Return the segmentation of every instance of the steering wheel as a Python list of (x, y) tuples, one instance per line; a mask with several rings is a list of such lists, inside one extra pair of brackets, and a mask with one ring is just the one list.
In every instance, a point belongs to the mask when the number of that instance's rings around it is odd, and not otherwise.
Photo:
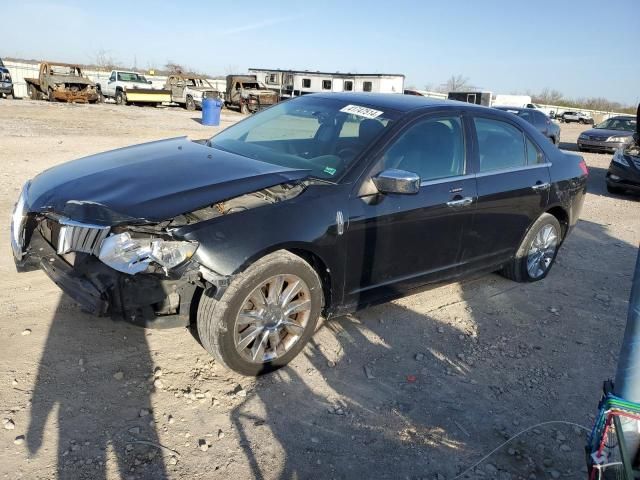
[(348, 147), (343, 147), (339, 149), (336, 153), (337, 156), (343, 161), (348, 158), (349, 159), (353, 159), (359, 152), (360, 151), (356, 148), (351, 146), (346, 146)]

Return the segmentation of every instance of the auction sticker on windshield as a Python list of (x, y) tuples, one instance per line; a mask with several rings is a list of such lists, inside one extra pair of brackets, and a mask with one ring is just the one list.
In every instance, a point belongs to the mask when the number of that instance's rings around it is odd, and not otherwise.
[(371, 119), (377, 118), (384, 113), (384, 112), (369, 108), (361, 106), (355, 105), (348, 105), (339, 110), (342, 112), (347, 113), (366, 118)]

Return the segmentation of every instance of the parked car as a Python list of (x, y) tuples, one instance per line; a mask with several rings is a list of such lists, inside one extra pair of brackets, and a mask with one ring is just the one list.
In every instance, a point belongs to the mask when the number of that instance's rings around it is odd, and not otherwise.
[(259, 375), (292, 361), (314, 333), (319, 316), (333, 317), (416, 291), (434, 282), (451, 281), (475, 272), (500, 270), (504, 276), (519, 282), (541, 281), (549, 272), (561, 244), (577, 222), (586, 192), (587, 168), (582, 157), (555, 149), (535, 127), (515, 115), (489, 108), (406, 95), (330, 93), (302, 96), (279, 104), (230, 127), (202, 144), (180, 137), (102, 153), (51, 168), (25, 183), (11, 218), (11, 243), (18, 271), (41, 269), (85, 310), (147, 326), (196, 325), (202, 345), (223, 365), (242, 374)]
[(639, 103), (635, 120), (635, 131), (632, 135), (631, 140), (622, 147), (616, 150), (607, 172), (606, 177), (607, 190), (611, 193), (623, 193), (629, 190), (640, 194), (640, 105)]
[(196, 108), (202, 108), (202, 102), (204, 98), (218, 98), (220, 94), (217, 89), (213, 87), (209, 81), (204, 77), (192, 75), (170, 75), (167, 79), (165, 86), (166, 89), (171, 91), (171, 98), (172, 102), (184, 105), (187, 110), (196, 110)]
[(24, 78), (29, 98), (33, 100), (48, 100), (49, 102), (94, 103), (100, 99), (94, 83), (83, 74), (82, 70), (78, 65), (62, 63), (46, 62), (40, 63), (38, 78)]
[(148, 104), (156, 106), (164, 102), (171, 102), (171, 91), (166, 89), (157, 89), (153, 87), (152, 82), (142, 75), (136, 72), (129, 71), (113, 70), (106, 82), (98, 83), (97, 87), (103, 98), (110, 98), (114, 99), (117, 105), (138, 104)]
[(574, 111), (564, 111), (560, 116), (560, 121), (565, 123), (569, 123), (574, 122), (582, 124), (592, 124), (595, 122), (589, 113)]
[(556, 146), (560, 143), (560, 138), (561, 130), (559, 125), (551, 120), (547, 115), (536, 109), (530, 108), (504, 107), (494, 107), (502, 110), (517, 115), (533, 125)]
[(636, 130), (637, 126), (636, 118), (632, 116), (615, 116), (604, 121), (592, 128), (581, 133), (578, 138), (577, 144), (580, 151), (586, 151), (590, 150), (608, 152), (613, 152), (620, 148), (623, 148), (632, 141), (633, 134)]
[(0, 99), (4, 96), (9, 97), (14, 95), (13, 90), (13, 85), (11, 75), (9, 71), (5, 66), (1, 58), (0, 59)]

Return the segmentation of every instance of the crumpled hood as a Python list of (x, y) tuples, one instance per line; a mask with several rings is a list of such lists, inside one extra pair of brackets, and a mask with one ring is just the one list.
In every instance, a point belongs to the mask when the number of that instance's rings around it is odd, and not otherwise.
[(31, 181), (26, 196), (27, 209), (32, 212), (52, 212), (80, 222), (102, 225), (114, 225), (122, 223), (137, 223), (158, 222), (243, 194), (306, 177), (309, 171), (282, 167), (226, 152), (190, 141), (184, 136), (119, 149), (86, 157), (57, 166), (42, 172)]

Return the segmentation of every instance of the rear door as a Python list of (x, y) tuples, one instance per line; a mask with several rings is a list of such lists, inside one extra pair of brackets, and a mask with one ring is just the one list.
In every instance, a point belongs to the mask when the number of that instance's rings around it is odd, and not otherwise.
[(421, 187), (417, 194), (384, 194), (360, 196), (355, 192), (350, 200), (347, 236), (346, 303), (364, 305), (383, 299), (396, 296), (416, 287), (452, 276), (456, 273), (463, 233), (471, 225), (476, 195), (475, 177), (467, 172), (467, 155), (462, 118), (458, 113), (422, 117), (405, 128), (384, 152), (381, 159), (368, 174), (367, 179), (386, 169), (396, 169), (416, 173), (421, 177)]
[(549, 165), (543, 152), (523, 131), (516, 123), (497, 117), (474, 115), (470, 123), (473, 130), (477, 164), (477, 203), (470, 233), (465, 239), (462, 255), (463, 268), (468, 269), (484, 268), (499, 265), (513, 256), (530, 225), (546, 210), (550, 185)]

